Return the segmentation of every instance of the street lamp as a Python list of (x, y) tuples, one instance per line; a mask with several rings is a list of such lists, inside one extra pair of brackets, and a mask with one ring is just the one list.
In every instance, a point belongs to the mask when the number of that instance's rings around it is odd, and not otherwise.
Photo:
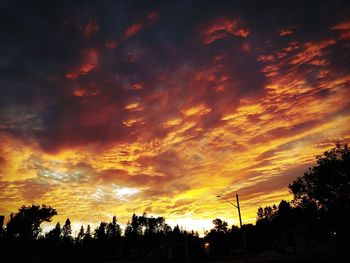
[(217, 198), (221, 198), (223, 199), (232, 205), (239, 210), (238, 211), (238, 212), (240, 224), (240, 228), (242, 232), (243, 250), (244, 254), (244, 258), (245, 262), (247, 261), (246, 254), (246, 241), (245, 232), (242, 228), (242, 223), (240, 207), (239, 202), (239, 198), (237, 193), (236, 196), (236, 201), (237, 205), (233, 203), (227, 199), (223, 196), (218, 195)]

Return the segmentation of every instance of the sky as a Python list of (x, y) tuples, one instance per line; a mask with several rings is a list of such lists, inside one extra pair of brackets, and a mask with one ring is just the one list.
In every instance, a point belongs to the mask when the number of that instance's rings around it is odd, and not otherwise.
[(350, 5), (345, 1), (145, 1), (4, 1), (0, 2), (0, 213), (7, 217), (22, 205), (47, 204), (58, 210), (53, 223), (70, 218), (73, 224), (96, 224), (101, 221), (111, 221), (113, 214), (123, 226), (127, 223), (133, 213), (165, 217), (168, 223), (200, 231), (211, 229), (213, 219), (219, 218), (238, 225), (238, 211), (217, 194), (233, 202), (239, 193), (243, 223), (255, 223), (257, 207), (277, 204), (283, 199), (292, 200), (287, 186), (316, 162), (314, 157), (333, 147), (336, 140), (350, 142)]

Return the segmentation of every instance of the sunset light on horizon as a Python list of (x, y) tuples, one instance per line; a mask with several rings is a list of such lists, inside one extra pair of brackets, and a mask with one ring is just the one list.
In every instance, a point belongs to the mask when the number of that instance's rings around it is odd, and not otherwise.
[(279, 203), (281, 199), (292, 200), (288, 185), (315, 163), (315, 157), (334, 146), (335, 141), (350, 142), (350, 5), (342, 1), (184, 1), (4, 1), (1, 5), (0, 103), (0, 215), (5, 215), (5, 220), (22, 205), (46, 204), (56, 209), (58, 214), (51, 222), (50, 228), (58, 222), (63, 223), (69, 217), (76, 230), (83, 224), (97, 225), (101, 220), (109, 222), (114, 215), (122, 226), (126, 225), (133, 213), (164, 217), (171, 226), (178, 225), (201, 233), (212, 228), (212, 219), (219, 218), (239, 226), (237, 209), (223, 199), (235, 201), (235, 194), (239, 193), (243, 224), (255, 223), (258, 208)]

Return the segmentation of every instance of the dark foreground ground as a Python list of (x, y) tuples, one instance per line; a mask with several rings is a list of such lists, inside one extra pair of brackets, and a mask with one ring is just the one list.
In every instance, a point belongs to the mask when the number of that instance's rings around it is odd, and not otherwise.
[(246, 259), (245, 257), (227, 258), (212, 258), (192, 259), (186, 260), (185, 258), (176, 260), (132, 259), (99, 260), (88, 258), (73, 259), (68, 257), (64, 259), (55, 257), (55, 256), (48, 258), (43, 259), (26, 257), (24, 254), (21, 261), (16, 258), (4, 257), (1, 258), (0, 262), (20, 262), (39, 263), (43, 262), (47, 263), (51, 262), (58, 263), (74, 263), (80, 262), (87, 263), (334, 263), (342, 263), (346, 263), (350, 262), (350, 255), (294, 255), (290, 255), (280, 254), (276, 252), (271, 251), (267, 251), (260, 254), (254, 255), (247, 255)]
[[(187, 263), (197, 263), (201, 262), (206, 263), (334, 263), (341, 263), (350, 262), (350, 258), (348, 256), (334, 255), (311, 255), (313, 256), (287, 255), (279, 254), (272, 252), (267, 252), (260, 255), (248, 255), (246, 259), (242, 258), (238, 258), (232, 259), (233, 258), (221, 259), (209, 259), (182, 261), (158, 261), (156, 262), (178, 263), (182, 262)], [(122, 261), (115, 261), (102, 261), (98, 263), (144, 263), (155, 262), (150, 260), (144, 260)]]
[(339, 256), (288, 256), (274, 257), (270, 257), (248, 256), (247, 260), (241, 259), (230, 259), (218, 261), (211, 261), (214, 263), (246, 263), (244, 262), (251, 263), (255, 262), (258, 263), (295, 263), (293, 262), (302, 263), (330, 263), (345, 262), (349, 262), (349, 258), (347, 258)]

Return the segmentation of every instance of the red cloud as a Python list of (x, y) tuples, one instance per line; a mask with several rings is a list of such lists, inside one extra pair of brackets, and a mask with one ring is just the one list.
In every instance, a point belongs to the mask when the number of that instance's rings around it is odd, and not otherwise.
[(350, 20), (348, 21), (346, 21), (336, 25), (333, 27), (331, 28), (334, 30), (350, 30)]
[(126, 39), (135, 35), (145, 28), (146, 27), (151, 25), (158, 21), (159, 17), (159, 13), (155, 12), (150, 12), (145, 19), (143, 19), (140, 21), (134, 23), (127, 28), (124, 33), (122, 39)]
[(154, 22), (158, 21), (159, 17), (159, 13), (154, 11), (155, 12), (150, 12), (147, 17), (147, 21), (150, 23), (154, 23)]
[(142, 30), (144, 26), (143, 23), (139, 22), (137, 22), (133, 24), (127, 28), (123, 36), (123, 40), (124, 39), (128, 38), (136, 34)]
[(340, 34), (339, 39), (346, 40), (350, 40), (350, 20), (348, 21), (343, 22), (339, 24), (338, 24), (331, 28), (333, 30), (339, 30), (340, 32)]
[(99, 31), (100, 27), (99, 29), (99, 25), (97, 21), (98, 20), (93, 20), (91, 21), (86, 25), (84, 29), (84, 33), (85, 37), (89, 38), (90, 37)]
[(85, 63), (80, 66), (80, 71), (81, 75), (85, 75), (89, 73), (91, 71), (95, 69), (96, 65), (91, 63)]
[(91, 89), (84, 88), (82, 87), (78, 87), (73, 90), (73, 94), (71, 95), (78, 97), (79, 97), (96, 96), (99, 92), (99, 90), (95, 88), (93, 89), (89, 88)]
[(132, 89), (134, 90), (138, 90), (143, 89), (144, 85), (141, 83), (135, 83), (132, 85)]
[(79, 73), (77, 72), (70, 72), (72, 73), (68, 73), (64, 76), (68, 79), (69, 79), (73, 80), (78, 78), (79, 77)]
[(68, 79), (76, 79), (81, 75), (86, 75), (90, 73), (91, 71), (95, 70), (99, 63), (99, 53), (97, 49), (87, 49), (82, 52), (83, 56), (83, 63), (80, 64), (78, 68), (76, 68), (71, 72), (68, 73), (64, 76)]
[(242, 37), (246, 37), (249, 35), (250, 31), (246, 29), (242, 28), (241, 23), (242, 23), (241, 19), (237, 18), (238, 19), (221, 19), (217, 21), (204, 30), (203, 29), (202, 35), (204, 44), (209, 44), (223, 38), (225, 38), (231, 35)]
[(282, 36), (290, 35), (294, 32), (289, 28), (285, 28), (287, 29), (282, 29), (279, 31), (279, 35)]
[(310, 42), (305, 44), (304, 46), (304, 50), (296, 55), (289, 63), (290, 64), (294, 65), (302, 63), (308, 63), (316, 58), (321, 56), (324, 52), (322, 50), (332, 45), (336, 44), (336, 41), (333, 39), (328, 39), (330, 40), (326, 40), (318, 42)]
[(108, 50), (109, 49), (115, 48), (119, 45), (118, 44), (116, 41), (110, 40), (112, 41), (106, 41), (105, 46)]

